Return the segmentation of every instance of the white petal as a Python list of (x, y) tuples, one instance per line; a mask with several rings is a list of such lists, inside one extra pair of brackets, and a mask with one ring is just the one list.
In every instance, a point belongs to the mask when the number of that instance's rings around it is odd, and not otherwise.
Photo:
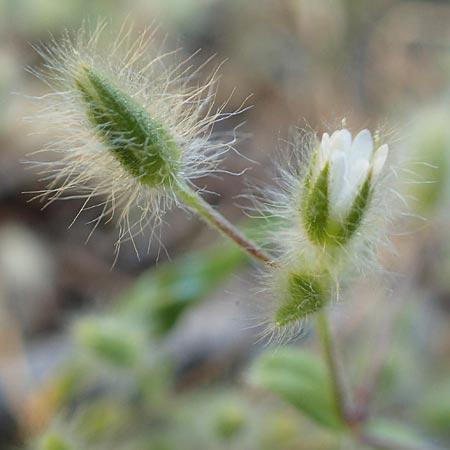
[(360, 158), (357, 162), (352, 161), (351, 165), (348, 169), (344, 185), (336, 202), (335, 205), (331, 204), (332, 210), (334, 213), (334, 217), (338, 218), (342, 220), (349, 213), (354, 201), (367, 177), (369, 172), (370, 166), (369, 161)]
[(342, 151), (336, 151), (333, 155), (330, 165), (329, 186), (329, 196), (330, 206), (332, 210), (334, 205), (339, 201), (346, 184), (348, 166), (347, 153)]
[(374, 147), (372, 136), (368, 129), (365, 129), (358, 133), (353, 142), (351, 150), (352, 158), (357, 159), (365, 159), (370, 162), (373, 152), (373, 145)]
[(323, 147), (329, 147), (330, 143), (330, 137), (328, 133), (326, 132), (322, 134), (321, 145)]
[(318, 164), (317, 171), (320, 172), (323, 168), (325, 165), (326, 161), (328, 161), (330, 154), (330, 138), (327, 132), (322, 135), (321, 143), (318, 152)]
[(347, 179), (347, 183), (350, 187), (356, 191), (358, 191), (367, 178), (369, 172), (370, 166), (370, 162), (364, 159), (359, 159), (358, 161), (353, 161), (349, 171)]
[(383, 168), (387, 158), (389, 149), (387, 144), (384, 144), (378, 148), (374, 156), (372, 163), (372, 171), (373, 175), (375, 178), (379, 176)]
[(331, 137), (331, 153), (336, 150), (347, 151), (351, 148), (352, 138), (351, 133), (346, 129), (341, 129), (343, 130), (338, 130), (333, 133)]

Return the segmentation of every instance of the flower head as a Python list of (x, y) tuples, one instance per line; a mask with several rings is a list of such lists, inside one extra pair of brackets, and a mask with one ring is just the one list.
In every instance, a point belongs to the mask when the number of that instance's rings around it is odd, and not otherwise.
[(49, 184), (48, 188), (38, 192), (38, 197), (47, 199), (49, 203), (61, 197), (84, 198), (81, 210), (99, 208), (98, 219), (94, 221), (94, 230), (103, 218), (116, 218), (120, 228), (117, 247), (120, 242), (146, 230), (147, 225), (160, 221), (163, 212), (175, 202), (178, 206), (177, 186), (193, 185), (190, 180), (207, 175), (214, 171), (221, 157), (233, 144), (235, 136), (227, 143), (212, 138), (214, 123), (233, 114), (222, 114), (225, 104), (216, 111), (212, 110), (216, 84), (215, 72), (202, 86), (193, 82), (198, 73), (191, 69), (189, 60), (176, 64), (172, 63), (173, 55), (156, 53), (152, 31), (146, 30), (136, 37), (130, 23), (126, 23), (115, 37), (101, 24), (91, 33), (85, 27), (75, 34), (66, 32), (61, 39), (37, 50), (44, 59), (44, 69), (32, 71), (54, 91), (37, 99), (43, 107), (43, 113), (31, 118), (35, 122), (40, 118), (44, 122), (39, 129), (52, 132), (52, 141), (43, 151), (55, 153), (52, 162), (38, 162)]
[[(324, 133), (320, 141), (312, 134), (300, 134), (294, 146), (294, 164), (287, 168), (281, 167), (279, 178), (280, 186), (264, 196), (263, 207), (265, 215), (277, 221), (270, 234), (270, 246), (277, 255), (276, 263), (266, 271), (266, 288), (269, 292), (270, 301), (262, 312), (266, 334), (278, 338), (291, 337), (297, 335), (304, 321), (330, 304), (339, 294), (340, 287), (353, 268), (362, 269), (372, 262), (375, 246), (380, 242), (384, 229), (381, 222), (386, 221), (386, 214), (373, 214), (379, 211), (382, 184), (380, 180), (388, 154), (388, 144), (376, 144), (368, 129), (359, 132), (354, 139), (348, 129), (342, 129), (330, 134)], [(300, 159), (306, 149), (309, 159), (305, 162)]]
[(318, 244), (341, 245), (351, 239), (358, 228), (370, 203), (370, 197), (374, 186), (384, 166), (388, 153), (388, 145), (384, 144), (375, 149), (371, 133), (368, 129), (362, 130), (352, 141), (352, 135), (346, 128), (334, 132), (331, 136), (327, 133), (323, 134), (321, 141), (315, 150), (308, 175), (305, 181), (303, 196), (302, 213), (304, 224), (310, 239)]

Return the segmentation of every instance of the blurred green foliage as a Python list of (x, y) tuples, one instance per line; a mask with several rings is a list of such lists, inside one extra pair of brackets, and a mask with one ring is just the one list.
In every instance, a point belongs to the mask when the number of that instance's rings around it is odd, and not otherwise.
[(140, 277), (127, 292), (121, 295), (117, 303), (119, 317), (130, 317), (135, 320), (141, 321), (150, 335), (160, 337), (171, 330), (184, 311), (203, 298), (221, 284), (233, 273), (247, 262), (248, 258), (240, 249), (225, 242), (199, 253), (193, 253), (182, 257), (173, 263), (166, 263)]
[(322, 426), (336, 430), (342, 429), (342, 425), (336, 414), (335, 406), (333, 402), (332, 393), (326, 369), (321, 361), (315, 356), (302, 351), (286, 348), (275, 353), (264, 355), (253, 369), (253, 379), (255, 383), (275, 393)]

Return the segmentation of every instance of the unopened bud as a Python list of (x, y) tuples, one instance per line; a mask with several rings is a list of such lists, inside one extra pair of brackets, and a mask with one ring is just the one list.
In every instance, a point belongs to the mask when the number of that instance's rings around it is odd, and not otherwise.
[(147, 111), (127, 94), (104, 77), (86, 65), (81, 65), (79, 74), (75, 79), (75, 84), (80, 93), (85, 104), (87, 116), (96, 133), (127, 172), (144, 184), (152, 186), (169, 186), (177, 174), (181, 153), (179, 147), (173, 138), (163, 125), (149, 115)]

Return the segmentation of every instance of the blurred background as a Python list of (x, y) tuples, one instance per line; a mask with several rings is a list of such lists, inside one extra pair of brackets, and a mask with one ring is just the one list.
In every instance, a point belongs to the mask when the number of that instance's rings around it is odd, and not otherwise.
[[(42, 62), (31, 46), (59, 36), (65, 28), (77, 30), (84, 18), (108, 18), (117, 29), (128, 16), (140, 29), (156, 23), (168, 49), (181, 48), (187, 56), (200, 49), (193, 62), (198, 66), (214, 54), (216, 62), (224, 60), (217, 100), (219, 106), (234, 91), (227, 109), (233, 112), (248, 95), (253, 108), (219, 125), (224, 133), (243, 123), (238, 155), (229, 154), (223, 166), (234, 173), (252, 167), (242, 178), (227, 175), (205, 181), (209, 189), (221, 195), (207, 197), (231, 220), (249, 227), (241, 207), (249, 185), (272, 183), (274, 163), (288, 143), (293, 125), (323, 132), (340, 125), (343, 116), (352, 130), (380, 128), (410, 177), (400, 188), (409, 205), (409, 214), (399, 218), (393, 240), (397, 253), (380, 254), (389, 271), (355, 282), (339, 305), (332, 308), (333, 322), (350, 385), (360, 385), (367, 370), (376, 372), (380, 380), (373, 409), (390, 420), (376, 425), (387, 433), (403, 435), (392, 423), (406, 423), (427, 440), (445, 448), (450, 436), (450, 129), (450, 2), (443, 0), (65, 0), (0, 0), (0, 450), (28, 446), (52, 450), (103, 448), (150, 449), (305, 449), (362, 448), (347, 446), (274, 395), (254, 385), (248, 374), (253, 360), (269, 350), (258, 338), (252, 305), (257, 296), (258, 272), (246, 257), (195, 218), (178, 211), (171, 211), (161, 237), (167, 251), (153, 249), (139, 260), (132, 246), (124, 244), (113, 270), (115, 233), (114, 223), (102, 224), (89, 241), (89, 213), (67, 228), (82, 204), (77, 200), (56, 202), (44, 210), (26, 192), (44, 188), (36, 172), (22, 163), (45, 144), (24, 119), (31, 111), (29, 96), (46, 94), (48, 88), (24, 69)], [(292, 347), (318, 353), (309, 325)], [(362, 382), (359, 395), (367, 395)], [(145, 250), (145, 239), (137, 245)]]

